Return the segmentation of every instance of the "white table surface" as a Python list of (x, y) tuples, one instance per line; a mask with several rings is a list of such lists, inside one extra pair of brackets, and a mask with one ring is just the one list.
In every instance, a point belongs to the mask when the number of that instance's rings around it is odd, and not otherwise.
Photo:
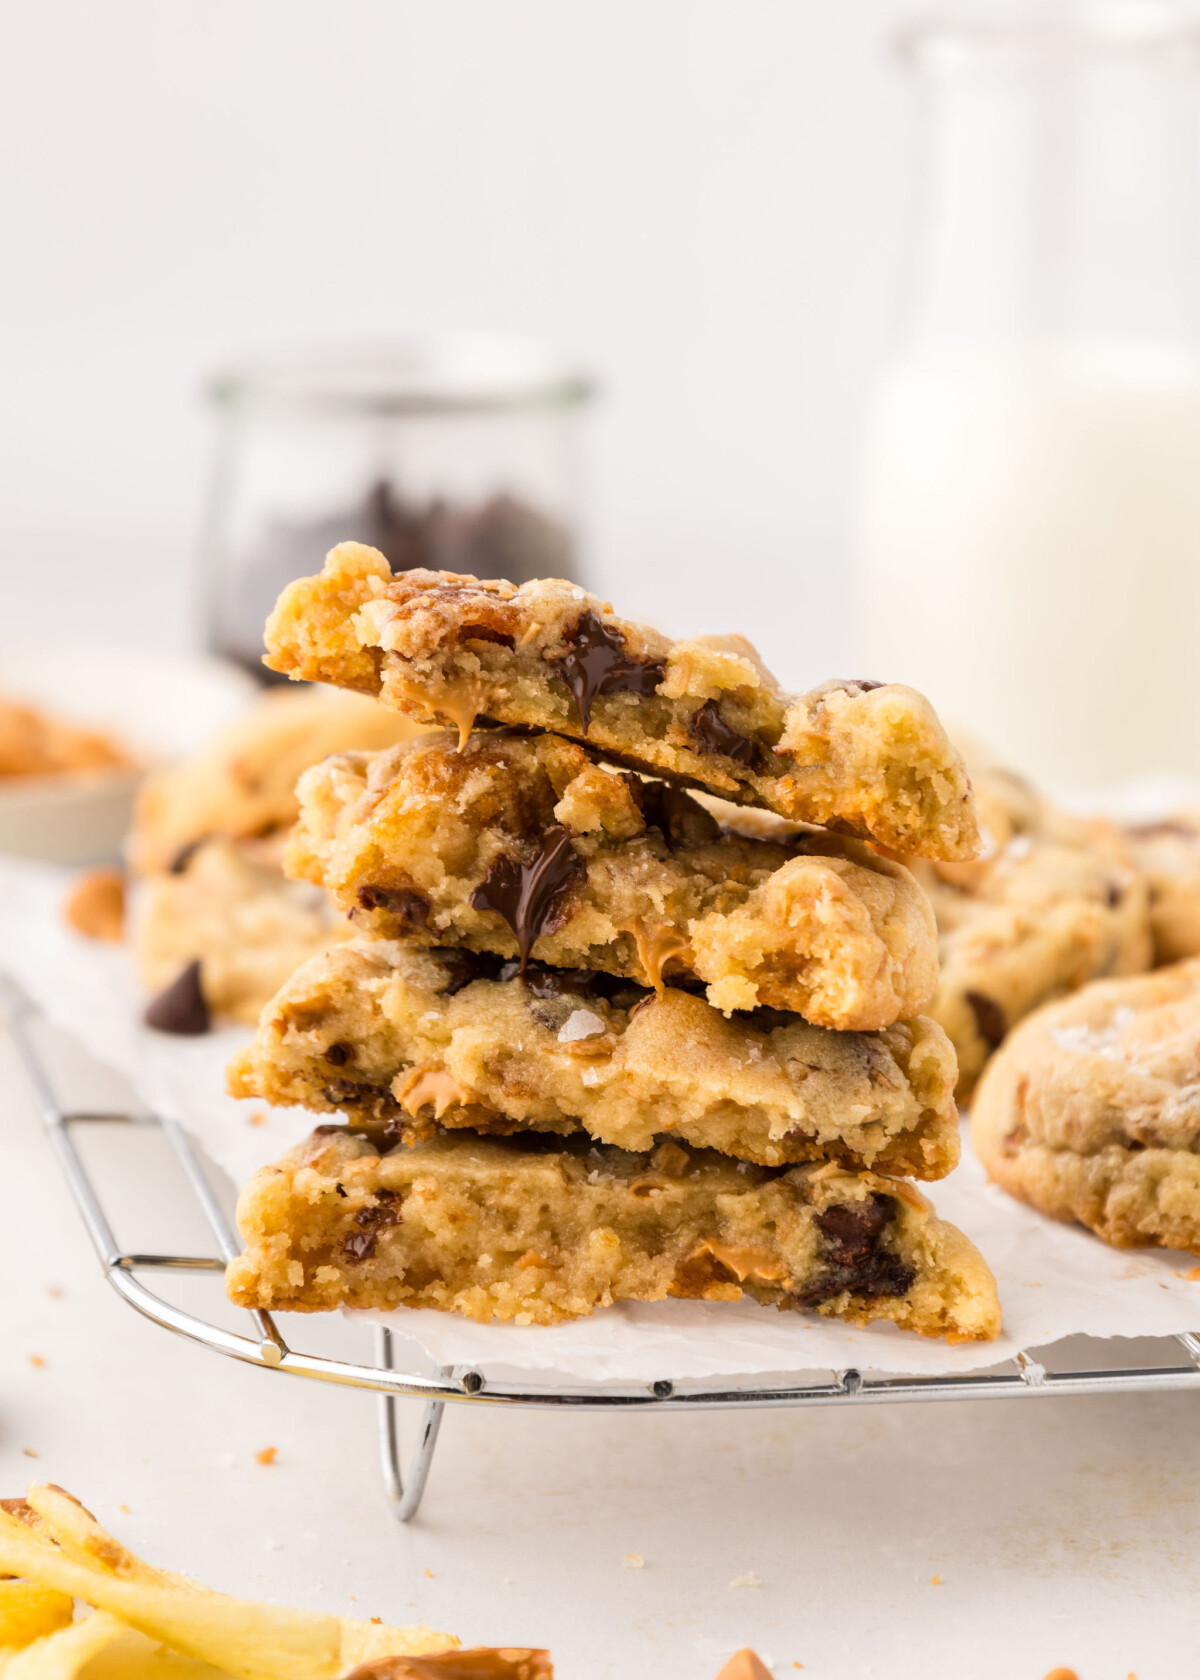
[[(444, 1628), (472, 1643), (548, 1644), (561, 1680), (712, 1680), (730, 1650), (749, 1642), (784, 1676), (799, 1662), (806, 1679), (1037, 1680), (1061, 1663), (1086, 1680), (1178, 1680), (1200, 1673), (1200, 1398), (1184, 1394), (612, 1418), (448, 1408), (425, 1503), (415, 1523), (402, 1529), (386, 1509), (377, 1471), (373, 1398), (244, 1367), (170, 1336), (133, 1313), (104, 1283), (28, 1098), (10, 1041), (0, 1037), (0, 1158), (3, 1162), (5, 1287), (0, 1308), (0, 1493), (17, 1494), (29, 1479), (54, 1480), (73, 1491), (138, 1551), (228, 1591)], [(182, 1196), (135, 1136), (123, 1158), (157, 1242), (169, 1232), (196, 1244)], [(70, 1099), (98, 1097), (63, 1058)], [(407, 1447), (419, 1407), (403, 1407)], [(254, 1461), (263, 1446), (279, 1449), (272, 1467)]]

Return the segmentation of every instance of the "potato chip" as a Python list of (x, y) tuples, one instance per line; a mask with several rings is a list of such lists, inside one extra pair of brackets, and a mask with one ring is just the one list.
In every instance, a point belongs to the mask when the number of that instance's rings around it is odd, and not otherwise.
[[(126, 1680), (126, 1676), (200, 1676), (215, 1672), (247, 1680), (340, 1680), (356, 1665), (378, 1656), (446, 1652), (459, 1642), (426, 1628), (396, 1628), (233, 1598), (148, 1565), (110, 1536), (78, 1501), (58, 1487), (34, 1485), (24, 1501), (0, 1501), (0, 1569), (59, 1595), (93, 1604), (99, 1613), (21, 1651), (0, 1672), (5, 1680), (71, 1680), (87, 1662), (87, 1680)], [(113, 1621), (122, 1634), (134, 1629), (143, 1641), (124, 1639), (118, 1650)], [(13, 1666), (28, 1656), (30, 1664), (24, 1674)], [(118, 1654), (127, 1667), (112, 1667)], [(177, 1657), (193, 1659), (182, 1668)]]

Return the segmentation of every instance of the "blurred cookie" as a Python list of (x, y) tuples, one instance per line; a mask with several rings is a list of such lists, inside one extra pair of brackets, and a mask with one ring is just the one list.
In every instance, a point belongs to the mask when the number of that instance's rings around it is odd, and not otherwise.
[(251, 711), (217, 735), (201, 753), (147, 780), (139, 792), (129, 844), (130, 865), (139, 875), (169, 870), (185, 849), (203, 837), (222, 834), (238, 841), (283, 833), (294, 821), (298, 810), (294, 789), (301, 772), (333, 752), (385, 748), (411, 737), (417, 730), (407, 719), (361, 696), (314, 689), (267, 694)]
[(211, 1013), (254, 1025), (261, 1011), (301, 963), (351, 936), (354, 930), (318, 890), (305, 883), (286, 880), (265, 843), (232, 840), (218, 835), (193, 847), (175, 872), (156, 875), (139, 886), (131, 919), (135, 960), (144, 985), (155, 998), (160, 997), (195, 963), (203, 1003)]
[(952, 1039), (960, 1062), (959, 1101), (967, 1101), (989, 1058), (1012, 1028), (1031, 1011), (1097, 978), (1143, 972), (1152, 956), (1147, 886), (1118, 829), (1102, 819), (1082, 820), (1060, 811), (1015, 774), (985, 763), (971, 766), (985, 847), (982, 857), (962, 865), (910, 860), (910, 867), (930, 896), (939, 927), (941, 973), (930, 1013)]
[(1165, 964), (1200, 954), (1200, 811), (1181, 811), (1161, 821), (1130, 826), (1124, 832), (1131, 856), (1146, 876), (1149, 890), (1150, 914), (1156, 964)]
[(1013, 1195), (1055, 1219), (1080, 1222), (1113, 1246), (1156, 1245), (1193, 1252), (1200, 1249), (1200, 963), (1192, 961), (1135, 978), (1099, 982), (1029, 1018), (1013, 1035), (987, 1069), (973, 1106), (971, 1135), (990, 1175)]

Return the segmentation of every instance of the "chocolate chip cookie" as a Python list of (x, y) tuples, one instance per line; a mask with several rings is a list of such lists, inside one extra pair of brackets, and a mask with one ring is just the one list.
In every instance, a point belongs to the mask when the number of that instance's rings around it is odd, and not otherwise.
[(1160, 821), (1131, 825), (1123, 831), (1131, 856), (1147, 880), (1155, 965), (1163, 965), (1200, 954), (1200, 811), (1181, 810)]
[(1154, 1245), (1200, 1253), (1200, 959), (1134, 978), (1098, 982), (1034, 1015), (1015, 1032), (986, 1071), (971, 1114), (973, 1140), (991, 1176), (1010, 1193), (1054, 1218), (1081, 1223), (1114, 1246)]
[(913, 861), (913, 871), (932, 901), (940, 933), (940, 977), (930, 1013), (944, 1027), (955, 1047), (960, 1067), (959, 1100), (967, 1101), (991, 1054), (1025, 1014), (1099, 977), (1142, 972), (1151, 958), (1146, 882), (1116, 827), (1100, 819), (1084, 821), (1059, 811), (1010, 773), (971, 766), (984, 824), (985, 848), (982, 858), (963, 865)]
[(584, 740), (615, 763), (707, 789), (716, 795), (881, 843), (900, 853), (949, 859), (971, 858), (979, 844), (967, 773), (926, 699), (905, 686), (864, 681), (834, 681), (799, 697), (785, 693), (740, 636), (673, 642), (655, 631), (616, 617), (605, 602), (562, 580), (535, 580), (521, 586), (420, 569), (394, 577), (382, 554), (346, 542), (331, 551), (321, 575), (296, 581), (284, 591), (266, 627), (267, 665), (294, 678), (326, 682), (373, 695), (424, 723), (452, 724), (465, 740), (480, 717)]
[(817, 1026), (870, 1031), (920, 1013), (932, 998), (937, 974), (937, 931), (927, 899), (907, 870), (855, 841), (779, 824), (775, 839), (753, 838), (722, 828), (716, 817), (680, 788), (598, 765), (582, 746), (559, 737), (494, 730), (474, 733), (459, 747), (453, 736), (429, 736), (382, 754), (334, 756), (305, 773), (298, 787), (301, 815), (286, 852), (289, 873), (325, 887), (363, 933), (466, 948), (571, 968), (593, 968), (655, 987), (666, 977), (703, 981), (710, 1003), (727, 1011), (768, 1005), (801, 1013)]
[(664, 1133), (766, 1166), (820, 1159), (934, 1180), (951, 1170), (959, 1157), (953, 1053), (942, 1031), (926, 1019), (898, 1023), (881, 1033), (834, 1033), (797, 1018), (768, 1008), (726, 1018), (699, 997), (669, 986), (660, 995), (598, 971), (526, 968), (459, 949), (426, 950), (410, 943), (373, 940), (344, 945), (302, 966), (265, 1011), (254, 1041), (230, 1066), (231, 1094), (346, 1115), (374, 1135), (395, 1138), (442, 1126), (505, 1134), (525, 1128), (566, 1132), (582, 1129), (604, 1142), (644, 1151)]
[(912, 1186), (873, 1175), (847, 1175), (830, 1166), (773, 1172), (667, 1141), (649, 1155), (598, 1146), (588, 1140), (528, 1137), (502, 1144), (467, 1133), (444, 1134), (381, 1154), (371, 1141), (338, 1128), (320, 1128), (305, 1144), (254, 1176), (239, 1200), (238, 1223), (247, 1249), (226, 1271), (229, 1296), (239, 1306), (295, 1311), (414, 1306), (457, 1312), (479, 1321), (546, 1325), (584, 1316), (616, 1300), (653, 1301), (673, 1295), (721, 1302), (750, 1297), (765, 1305), (816, 1312), (858, 1324), (884, 1319), (917, 1333), (961, 1340), (994, 1338), (1000, 1325), (995, 1283), (982, 1257), (957, 1229), (940, 1221)]

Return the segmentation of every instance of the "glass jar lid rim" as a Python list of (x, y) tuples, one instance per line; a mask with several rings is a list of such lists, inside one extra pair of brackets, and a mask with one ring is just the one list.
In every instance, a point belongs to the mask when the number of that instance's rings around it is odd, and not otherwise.
[(1200, 17), (1167, 0), (1113, 0), (1103, 3), (1040, 12), (1024, 8), (986, 10), (971, 16), (931, 15), (904, 23), (893, 37), (893, 46), (901, 60), (918, 68), (939, 71), (981, 61), (1039, 62), (1098, 55), (1134, 55), (1165, 51), (1200, 53)]
[(383, 338), (311, 342), (259, 352), (219, 370), (208, 382), (208, 394), (222, 406), (236, 408), (399, 414), (567, 406), (583, 403), (595, 394), (595, 382), (589, 371), (541, 341), (497, 334), (457, 332), (421, 332)]

